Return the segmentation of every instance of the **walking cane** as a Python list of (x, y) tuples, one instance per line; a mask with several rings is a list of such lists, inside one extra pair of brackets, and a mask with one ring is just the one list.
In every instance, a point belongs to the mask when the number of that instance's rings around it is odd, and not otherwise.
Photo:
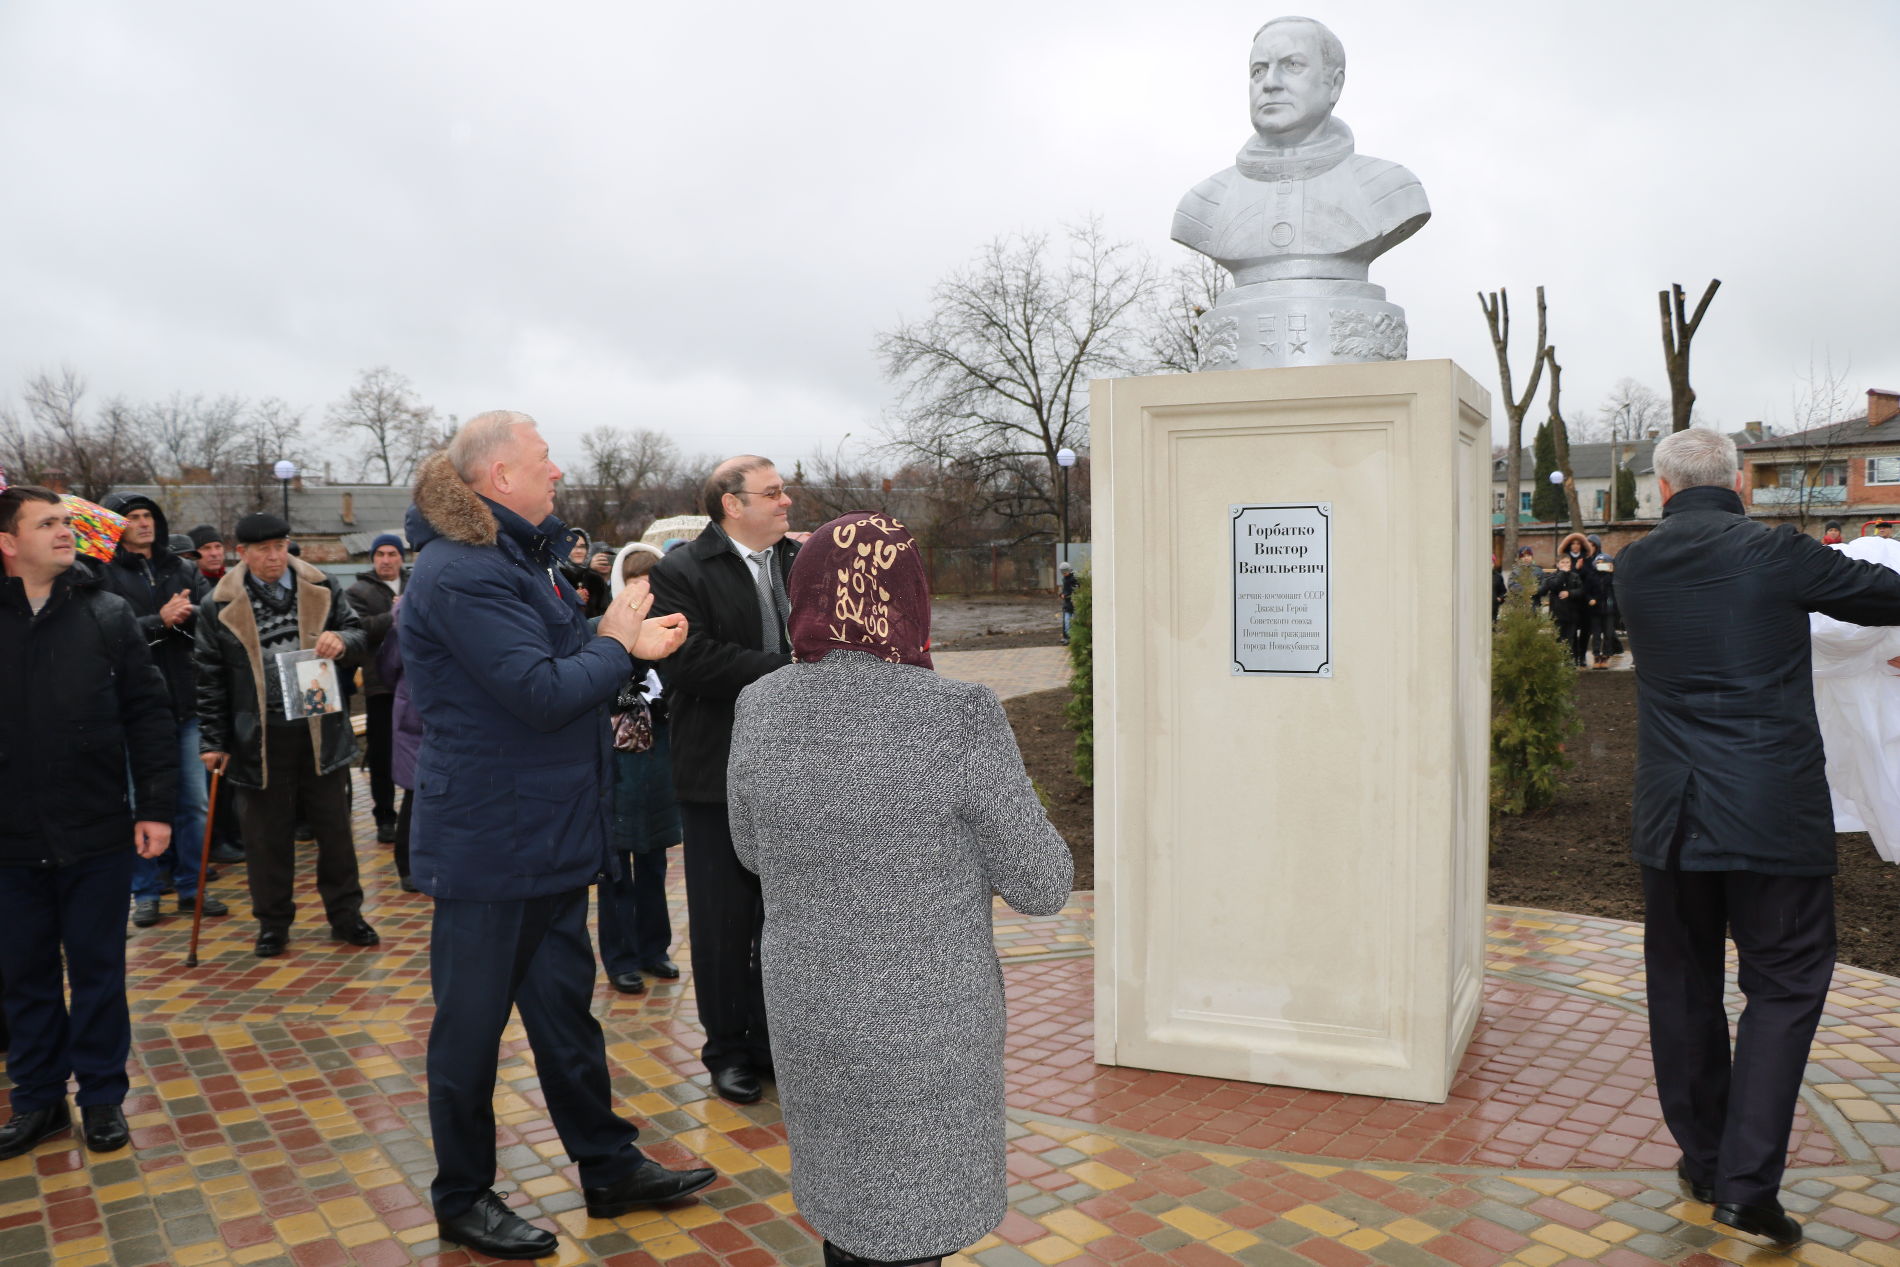
[(221, 766), (212, 770), (208, 799), (205, 833), (200, 856), (198, 882), (194, 907), (194, 917), (189, 948), (185, 963), (186, 968), (196, 967), (198, 963), (198, 949), (204, 905), (208, 861), (212, 846), (213, 829), (222, 770)]

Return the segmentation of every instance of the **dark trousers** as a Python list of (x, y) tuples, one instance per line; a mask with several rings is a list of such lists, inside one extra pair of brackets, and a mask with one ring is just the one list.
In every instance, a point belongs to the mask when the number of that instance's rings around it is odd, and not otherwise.
[(395, 786), (391, 772), (393, 728), (393, 692), (366, 696), (365, 701), (367, 764), (370, 776), (373, 816), (379, 824), (396, 814)]
[[(1645, 951), (1653, 1058), (1661, 1108), (1693, 1178), (1713, 1184), (1717, 1201), (1756, 1204), (1775, 1198), (1784, 1169), (1793, 1117), (1812, 1043), (1831, 981), (1836, 949), (1833, 876), (1791, 877), (1740, 871), (1690, 872), (1644, 867)], [(1739, 956), (1738, 984), (1746, 1000), (1731, 1056), (1729, 1025), (1724, 1003), (1724, 931), (1733, 936)]]
[(247, 853), (247, 878), (255, 917), (263, 928), (288, 929), (296, 916), (293, 887), (295, 861), (294, 830), (300, 811), (315, 832), (317, 843), (317, 888), (332, 926), (348, 924), (360, 916), (362, 897), (350, 818), (349, 773), (347, 766), (322, 776), (316, 773), (308, 725), (270, 727), (266, 754), (268, 785), (265, 789), (243, 789), (238, 801)]
[(1616, 654), (1617, 639), (1615, 630), (1616, 626), (1616, 618), (1614, 614), (1605, 612), (1597, 612), (1589, 618), (1589, 638), (1591, 655), (1606, 658)]
[[(128, 1091), (127, 1063), (131, 1034), (127, 997), (124, 911), (130, 895), (134, 854), (129, 842), (124, 849), (74, 864), (49, 868), (0, 866), (0, 977), (5, 980), (4, 1003), (9, 1040), (8, 1075), (14, 1084), (10, 1108), (18, 1115), (63, 1101), (68, 1077), (78, 1077), (78, 1105), (120, 1105)], [(64, 993), (70, 985), (70, 1008)]]
[(680, 802), (688, 906), (691, 960), (700, 1024), (706, 1035), (701, 1059), (710, 1071), (741, 1066), (766, 1071), (772, 1064), (758, 950), (763, 926), (763, 906), (759, 878), (740, 863), (732, 846), (726, 804)]
[(438, 1218), (455, 1218), (495, 1183), (496, 1140), (493, 1098), (500, 1042), (511, 1012), (518, 1008), (533, 1054), (548, 1113), (569, 1156), (577, 1163), (583, 1188), (615, 1182), (641, 1161), (636, 1126), (614, 1114), (602, 1031), (589, 1010), (595, 981), (594, 957), (586, 926), (588, 892), (583, 888), (547, 897), (497, 902), (435, 900), (430, 965), (435, 1012), (427, 1050), (428, 1104), (438, 1171), (430, 1192)]
[(665, 888), (669, 851), (664, 848), (622, 855), (627, 872), (599, 884), (597, 901), (601, 963), (610, 975), (631, 973), (665, 959), (672, 944), (672, 932)]

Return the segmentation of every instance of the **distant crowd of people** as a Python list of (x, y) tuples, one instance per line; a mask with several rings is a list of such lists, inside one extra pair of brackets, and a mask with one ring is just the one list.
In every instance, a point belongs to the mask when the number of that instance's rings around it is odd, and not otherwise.
[(717, 1095), (745, 1105), (778, 1083), (800, 1212), (824, 1237), (826, 1263), (934, 1263), (983, 1237), (1004, 1218), (1003, 997), (988, 919), (992, 892), (1028, 913), (1054, 913), (1069, 897), (1070, 853), (1047, 819), (994, 693), (932, 672), (929, 585), (915, 540), (886, 515), (849, 514), (809, 534), (790, 532), (791, 495), (769, 459), (741, 455), (712, 471), (702, 496), (709, 526), (693, 540), (601, 546), (552, 517), (559, 470), (529, 416), (498, 411), (473, 418), (419, 472), (403, 533), (376, 537), (368, 570), (347, 587), (296, 555), (288, 522), (262, 511), (236, 523), (230, 563), (215, 527), (175, 537), (152, 498), (117, 499), (126, 528), (110, 561), (79, 559), (66, 499), (31, 485), (0, 489), (0, 712), (18, 732), (0, 758), (0, 966), (13, 1092), (0, 1160), (70, 1129), (69, 1078), (89, 1150), (125, 1148), (130, 1033), (123, 912), (150, 928), (169, 888), (179, 913), (229, 914), (199, 883), (208, 805), (236, 825), (214, 860), (246, 869), (259, 958), (286, 954), (295, 922), (295, 842), (314, 838), (316, 885), (332, 940), (372, 947), (351, 824), (350, 768), (359, 756), (349, 708), (309, 708), (308, 653), (335, 664), (344, 692), (360, 684), (373, 819), (405, 889), (433, 899), (427, 1086), (438, 1170), (430, 1192), (441, 1238), (502, 1259), (555, 1254), (556, 1236), (516, 1216), (497, 1195), (493, 1098), (502, 1029), (520, 1013), (548, 1107), (594, 1218), (685, 1198), (717, 1179), (711, 1168), (662, 1168), (635, 1145), (639, 1130), (614, 1110), (601, 1027), (590, 1010), (597, 965), (587, 926), (589, 889), (598, 887), (599, 959), (616, 991), (642, 993), (646, 977), (677, 978), (666, 899), (668, 848), (682, 843), (702, 1058)]
[(1493, 611), (1494, 619), (1507, 594), (1521, 587), (1529, 589), (1533, 608), (1547, 610), (1559, 641), (1578, 668), (1608, 669), (1612, 659), (1624, 650), (1614, 588), (1615, 558), (1604, 550), (1599, 535), (1573, 532), (1558, 542), (1553, 567), (1547, 571), (1537, 564), (1533, 547), (1519, 546), (1516, 566), (1509, 575), (1493, 566)]

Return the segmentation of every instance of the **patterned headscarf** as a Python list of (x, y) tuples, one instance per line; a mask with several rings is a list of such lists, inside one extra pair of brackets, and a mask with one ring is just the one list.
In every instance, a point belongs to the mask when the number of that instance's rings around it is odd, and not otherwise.
[(935, 669), (929, 652), (930, 588), (920, 548), (902, 524), (886, 515), (855, 511), (824, 524), (802, 545), (793, 562), (787, 586), (791, 605), (789, 628), (794, 661), (813, 662), (835, 649), (862, 650), (887, 661)]

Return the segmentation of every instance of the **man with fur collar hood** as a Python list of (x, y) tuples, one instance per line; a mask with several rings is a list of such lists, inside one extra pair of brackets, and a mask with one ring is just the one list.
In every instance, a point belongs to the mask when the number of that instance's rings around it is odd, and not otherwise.
[(318, 844), (317, 883), (333, 938), (357, 946), (376, 946), (380, 938), (361, 915), (362, 895), (350, 819), (349, 765), (357, 752), (348, 716), (341, 711), (303, 720), (287, 718), (277, 659), (281, 653), (311, 648), (325, 658), (360, 661), (368, 640), (336, 580), (288, 552), (289, 525), (275, 514), (255, 513), (239, 521), (235, 533), (240, 562), (218, 582), (198, 616), (194, 650), (200, 742), (206, 769), (222, 769), (224, 781), (239, 789), (238, 808), (248, 852), (247, 879), (259, 930), (254, 954), (268, 958), (284, 953), (296, 908), (292, 894), (295, 822), (300, 809), (314, 829)]
[(492, 1100), (501, 1034), (516, 1008), (533, 1048), (548, 1113), (579, 1170), (587, 1214), (602, 1219), (687, 1196), (715, 1180), (712, 1169), (667, 1170), (635, 1147), (638, 1129), (614, 1112), (602, 1030), (590, 1011), (596, 966), (586, 924), (589, 887), (614, 865), (608, 831), (613, 773), (607, 710), (635, 668), (675, 653), (687, 635), (684, 616), (646, 619), (652, 601), (643, 582), (629, 584), (590, 631), (579, 594), (559, 566), (574, 537), (552, 513), (558, 470), (531, 416), (493, 410), (474, 417), (418, 473), (404, 532), (418, 551), (399, 621), (406, 686), (423, 727), (412, 805), (411, 877), (434, 901), (430, 969), (435, 1010), (427, 1054), (430, 1121), (439, 1169), (430, 1191), (441, 1239), (501, 1258), (522, 1259), (556, 1253), (555, 1235), (520, 1219), (494, 1192), (496, 1135)]

